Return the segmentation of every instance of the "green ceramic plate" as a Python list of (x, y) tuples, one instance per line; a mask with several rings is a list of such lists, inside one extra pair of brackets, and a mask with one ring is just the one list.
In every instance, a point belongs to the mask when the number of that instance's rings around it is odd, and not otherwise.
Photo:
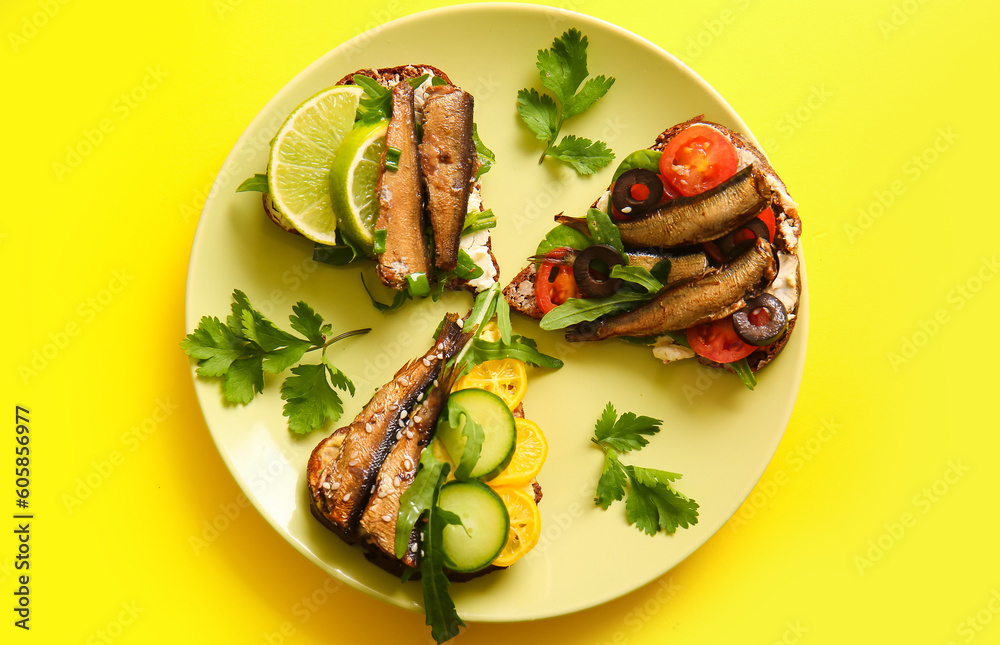
[[(264, 217), (258, 194), (234, 192), (241, 180), (265, 169), (269, 141), (287, 113), (299, 102), (356, 69), (418, 63), (435, 65), (475, 96), (475, 116), (483, 140), (496, 152), (497, 164), (484, 178), (484, 203), (499, 215), (493, 245), (505, 280), (517, 273), (560, 211), (579, 215), (608, 185), (614, 166), (588, 179), (550, 162), (538, 166), (539, 145), (519, 123), (514, 107), (517, 89), (538, 84), (534, 54), (571, 26), (589, 36), (590, 71), (618, 77), (607, 97), (568, 125), (566, 132), (604, 139), (619, 157), (649, 145), (662, 129), (699, 113), (749, 135), (746, 125), (710, 86), (668, 53), (640, 37), (594, 18), (542, 6), (481, 3), (432, 11), (394, 21), (339, 46), (298, 75), (268, 103), (239, 139), (222, 169), (202, 213), (190, 259), (185, 324), (192, 330), (202, 315), (226, 315), (232, 289), (243, 289), (260, 309), (283, 322), (297, 299), (311, 303), (338, 331), (371, 326), (372, 334), (335, 346), (329, 356), (356, 381), (359, 394), (347, 403), (344, 419), (352, 419), (376, 388), (407, 360), (423, 353), (442, 314), (448, 310), (465, 312), (472, 302), (469, 294), (451, 294), (439, 303), (419, 302), (386, 316), (371, 307), (361, 287), (358, 268), (339, 269), (311, 262), (312, 245), (303, 238), (282, 232)], [(661, 365), (645, 349), (614, 341), (573, 347), (527, 320), (515, 320), (516, 331), (535, 337), (543, 350), (568, 362), (559, 372), (532, 371), (525, 403), (526, 415), (541, 425), (550, 441), (549, 458), (541, 474), (543, 533), (539, 546), (512, 569), (451, 587), (460, 613), (472, 621), (508, 621), (541, 618), (581, 610), (618, 597), (664, 574), (708, 540), (737, 510), (764, 471), (780, 441), (796, 399), (806, 351), (808, 307), (803, 300), (795, 333), (781, 357), (760, 374), (758, 390), (750, 392), (733, 376), (689, 364)], [(287, 431), (276, 381), (269, 381), (264, 393), (246, 407), (224, 406), (217, 383), (195, 379), (195, 387), (210, 431), (227, 466), (255, 506), (284, 538), (327, 572), (365, 592), (401, 607), (421, 611), (420, 584), (403, 585), (365, 560), (360, 549), (344, 544), (313, 519), (308, 508), (304, 471), (309, 452), (332, 428), (300, 439)], [(626, 524), (623, 503), (602, 512), (592, 501), (603, 454), (589, 442), (595, 420), (608, 400), (618, 408), (664, 419), (663, 430), (631, 462), (685, 474), (677, 487), (702, 505), (699, 525), (671, 536), (648, 537)], [(616, 559), (594, 558), (595, 551), (615, 544)]]

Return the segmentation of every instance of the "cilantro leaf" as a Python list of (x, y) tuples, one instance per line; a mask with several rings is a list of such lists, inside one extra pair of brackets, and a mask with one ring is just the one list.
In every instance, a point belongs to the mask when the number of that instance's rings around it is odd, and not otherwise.
[(610, 449), (605, 452), (605, 457), (601, 475), (598, 481), (595, 499), (596, 503), (606, 510), (614, 501), (620, 500), (624, 497), (627, 485), (629, 480), (623, 466), (617, 459), (618, 454), (614, 449)]
[(599, 141), (593, 142), (588, 139), (567, 134), (557, 145), (548, 149), (545, 154), (560, 160), (574, 168), (580, 175), (590, 175), (611, 163), (615, 157), (614, 153), (609, 150), (604, 142)]
[(234, 335), (230, 329), (217, 318), (204, 316), (195, 332), (187, 335), (180, 345), (187, 355), (198, 360), (197, 374), (206, 377), (221, 377), (227, 372), (234, 361), (246, 352), (246, 344)]
[(630, 480), (631, 492), (626, 502), (626, 517), (630, 524), (634, 524), (641, 530), (650, 535), (654, 535), (660, 530), (672, 535), (679, 527), (687, 528), (698, 522), (698, 503), (678, 493), (670, 487), (670, 482), (680, 478), (678, 474), (626, 465), (625, 470)]
[(588, 45), (588, 40), (578, 29), (570, 28), (560, 37), (553, 40), (552, 49), (538, 51), (536, 64), (543, 85), (552, 91), (564, 105), (575, 93), (580, 84), (588, 75), (586, 50)]
[(329, 419), (338, 419), (344, 410), (340, 397), (327, 380), (327, 366), (322, 364), (303, 364), (292, 368), (292, 376), (288, 377), (281, 386), (281, 398), (286, 401), (283, 410), (283, 415), (289, 418), (289, 429), (296, 433), (303, 434), (320, 427)]
[(698, 522), (698, 503), (673, 489), (671, 484), (682, 477), (678, 473), (623, 464), (619, 459), (620, 453), (640, 449), (649, 443), (647, 437), (659, 431), (662, 421), (628, 412), (619, 417), (609, 401), (596, 424), (593, 442), (604, 451), (604, 460), (595, 495), (595, 503), (606, 510), (612, 503), (625, 497), (627, 488), (626, 515), (627, 522), (650, 536), (662, 531), (671, 535), (680, 527), (687, 528)]
[[(292, 328), (303, 334), (304, 338), (281, 329), (253, 307), (245, 293), (235, 289), (232, 295), (231, 313), (224, 324), (217, 318), (204, 316), (196, 329), (182, 340), (181, 347), (187, 355), (198, 361), (197, 374), (202, 377), (221, 378), (223, 398), (229, 403), (247, 404), (264, 388), (264, 372), (277, 374), (298, 363), (306, 352), (317, 349), (324, 353), (327, 346), (349, 336), (367, 333), (369, 329), (351, 330), (326, 341), (332, 329), (310, 306), (301, 301), (294, 305), (290, 321)], [(355, 388), (350, 379), (323, 355), (319, 365), (299, 365), (281, 387), (281, 396), (286, 401), (283, 413), (289, 420), (289, 429), (300, 434), (321, 426), (327, 419), (337, 420), (343, 412), (342, 402), (334, 387), (355, 394)]]
[(607, 444), (619, 452), (626, 452), (640, 449), (648, 444), (647, 436), (651, 436), (659, 432), (662, 421), (646, 416), (638, 416), (631, 412), (626, 412), (618, 419), (613, 405), (609, 402), (603, 412), (595, 428), (595, 436), (599, 442)]
[(523, 121), (539, 140), (552, 141), (557, 136), (559, 127), (559, 111), (553, 99), (547, 95), (540, 95), (535, 89), (525, 89), (518, 90), (517, 101), (517, 111)]
[(563, 101), (562, 108), (562, 115), (564, 120), (577, 114), (581, 113), (590, 107), (599, 99), (604, 96), (615, 82), (615, 78), (610, 78), (600, 75), (587, 81), (579, 93)]
[(292, 328), (301, 334), (315, 345), (322, 345), (325, 340), (323, 331), (324, 323), (323, 318), (316, 313), (307, 303), (300, 301), (292, 306), (293, 313), (290, 317), (290, 323)]
[(253, 398), (255, 394), (263, 391), (263, 384), (262, 355), (257, 355), (246, 358), (235, 359), (223, 378), (222, 386), (224, 398), (229, 402), (243, 404), (249, 403)]

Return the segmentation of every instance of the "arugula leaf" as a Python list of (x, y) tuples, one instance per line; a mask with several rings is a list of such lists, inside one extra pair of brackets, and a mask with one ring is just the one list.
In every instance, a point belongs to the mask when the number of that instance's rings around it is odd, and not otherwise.
[(477, 125), (473, 123), (472, 133), (479, 167), (475, 172), (474, 179), (478, 179), (484, 174), (490, 170), (496, 159), (495, 154), (484, 144), (479, 136)]
[(428, 511), (428, 521), (423, 531), (424, 537), (421, 546), (424, 554), (420, 562), (421, 580), (425, 611), (426, 624), (431, 627), (432, 636), (438, 644), (443, 643), (459, 635), (459, 627), (466, 626), (458, 615), (448, 591), (449, 582), (443, 571), (444, 563), (442, 542), (444, 528), (454, 517), (445, 516), (436, 504), (436, 495), (435, 502)]
[(608, 245), (613, 247), (624, 257), (625, 252), (618, 227), (615, 226), (608, 214), (598, 209), (589, 208), (586, 218), (588, 229), (595, 243)]
[(268, 193), (269, 191), (268, 183), (266, 174), (257, 173), (245, 180), (237, 187), (236, 192), (245, 192), (252, 191), (264, 193)]
[(524, 88), (518, 91), (517, 100), (517, 110), (522, 120), (535, 135), (538, 139), (551, 142), (557, 136), (559, 125), (559, 109), (552, 98), (547, 95), (540, 95), (536, 90)]
[(556, 145), (556, 140), (565, 120), (582, 113), (607, 93), (615, 81), (614, 77), (597, 76), (588, 80), (587, 52), (588, 40), (579, 30), (572, 28), (553, 40), (551, 49), (537, 51), (536, 64), (542, 85), (554, 94), (559, 104), (546, 94), (542, 94), (531, 88), (523, 88), (517, 94), (517, 110), (522, 120), (538, 139), (547, 142), (539, 163), (549, 156), (569, 165), (582, 175), (592, 174), (607, 165), (614, 159), (614, 155), (603, 142), (567, 135)]
[(615, 157), (614, 153), (608, 149), (605, 143), (601, 141), (592, 141), (588, 139), (567, 134), (557, 145), (549, 148), (545, 154), (555, 158), (571, 166), (581, 175), (590, 175), (611, 163)]
[(364, 94), (360, 100), (354, 127), (371, 124), (391, 118), (391, 90), (383, 86), (370, 77), (360, 74), (355, 74), (352, 78), (353, 82), (364, 90)]
[(397, 519), (394, 548), (396, 558), (401, 559), (405, 555), (414, 528), (422, 515), (431, 509), (440, 486), (446, 478), (451, 466), (446, 462), (437, 460), (433, 449), (429, 446), (422, 451), (417, 471), (413, 481), (400, 496), (400, 507)]
[(748, 389), (752, 391), (754, 390), (757, 384), (755, 376), (750, 367), (746, 357), (737, 361), (730, 363), (734, 371)]
[(613, 406), (609, 401), (595, 427), (595, 434), (591, 441), (604, 450), (604, 460), (594, 499), (595, 503), (606, 510), (612, 503), (626, 497), (626, 518), (629, 524), (650, 535), (654, 535), (661, 531), (671, 535), (680, 527), (687, 528), (697, 523), (699, 506), (696, 502), (673, 489), (671, 484), (682, 477), (677, 473), (623, 464), (619, 459), (620, 453), (640, 449), (649, 443), (647, 437), (659, 431), (662, 421), (628, 412), (618, 417)]
[(661, 420), (645, 416), (638, 416), (631, 412), (626, 412), (619, 418), (613, 406), (609, 401), (595, 427), (596, 442), (605, 444), (619, 452), (626, 452), (640, 449), (648, 444), (647, 436), (655, 435), (660, 429)]
[(639, 266), (630, 266), (616, 265), (611, 268), (610, 277), (615, 278), (619, 278), (642, 287), (647, 293), (654, 294), (661, 290), (664, 286), (650, 271), (643, 267)]
[(512, 334), (512, 326), (510, 318), (510, 308), (505, 298), (499, 298), (497, 304), (496, 310), (497, 326), (501, 336), (501, 342), (506, 345), (511, 344)]
[(382, 313), (386, 313), (398, 309), (408, 300), (412, 297), (409, 292), (405, 290), (401, 291), (396, 291), (393, 296), (393, 300), (388, 304), (380, 301), (374, 296), (368, 287), (363, 274), (359, 274), (361, 278), (364, 289), (370, 300), (372, 306)]
[(301, 365), (292, 368), (293, 376), (286, 379), (281, 388), (281, 397), (286, 400), (283, 414), (289, 418), (289, 429), (296, 433), (307, 432), (320, 426), (328, 419), (338, 420), (343, 410), (342, 402), (333, 387), (354, 393), (354, 384), (322, 354), (328, 346), (344, 338), (371, 331), (367, 329), (350, 331), (327, 340), (332, 328), (308, 305), (300, 300), (294, 305), (289, 324), (301, 337), (281, 329), (252, 306), (246, 294), (234, 289), (230, 314), (225, 325), (216, 317), (202, 317), (197, 329), (182, 340), (181, 347), (187, 355), (198, 361), (197, 374), (202, 377), (221, 378), (223, 398), (229, 403), (248, 404), (264, 388), (264, 372), (277, 374), (297, 363), (306, 352), (319, 349), (322, 357), (320, 365)]
[(456, 479), (464, 480), (468, 479), (474, 466), (478, 462), (485, 437), (484, 429), (473, 417), (464, 406), (449, 398), (446, 403), (445, 418), (446, 423), (453, 428), (459, 428), (466, 439), (464, 445), (461, 457), (458, 461), (455, 472)]
[(630, 305), (647, 301), (651, 298), (652, 294), (635, 292), (623, 288), (613, 295), (605, 298), (588, 299), (582, 298), (572, 298), (554, 308), (545, 314), (539, 323), (540, 328), (544, 330), (553, 330), (560, 329), (583, 322), (589, 322), (595, 320), (603, 315), (615, 313), (628, 309)]
[(478, 338), (473, 340), (471, 346), (471, 362), (476, 364), (489, 360), (496, 360), (506, 358), (514, 358), (533, 366), (554, 369), (559, 369), (564, 365), (563, 361), (538, 351), (535, 343), (532, 339), (518, 335), (512, 335), (510, 343), (506, 343), (501, 339), (494, 341), (488, 341)]
[(336, 236), (337, 244), (332, 246), (319, 243), (314, 244), (313, 260), (322, 263), (334, 266), (345, 266), (359, 259), (366, 257), (365, 254), (354, 246), (337, 231)]

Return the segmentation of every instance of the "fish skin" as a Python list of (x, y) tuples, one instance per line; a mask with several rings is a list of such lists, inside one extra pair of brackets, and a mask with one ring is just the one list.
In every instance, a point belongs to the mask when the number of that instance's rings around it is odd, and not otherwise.
[[(396, 528), (401, 496), (409, 487), (415, 477), (421, 453), (430, 442), (434, 434), (437, 420), (447, 398), (444, 387), (431, 388), (424, 401), (414, 407), (409, 418), (421, 420), (410, 424), (407, 429), (412, 433), (412, 437), (405, 434), (395, 444), (384, 461), (376, 478), (371, 498), (360, 520), (361, 529), (371, 543), (388, 555), (394, 557)], [(416, 553), (409, 547), (402, 560), (409, 567), (417, 567)], [(410, 537), (409, 545), (418, 544), (416, 527)], [(405, 467), (408, 459), (411, 467)]]
[[(419, 394), (427, 390), (440, 373), (443, 364), (461, 348), (464, 336), (456, 323), (457, 314), (448, 314), (434, 346), (425, 354), (402, 367), (390, 382), (381, 387), (349, 426), (338, 429), (313, 450), (307, 468), (307, 482), (314, 508), (328, 526), (346, 539), (353, 540), (361, 516), (367, 504), (375, 478), (386, 456), (396, 441), (396, 434), (400, 428), (400, 413), (413, 407)], [(328, 481), (339, 485), (336, 489), (323, 489), (323, 483)], [(373, 431), (367, 433), (366, 425), (370, 423)]]
[(415, 273), (423, 273), (433, 279), (433, 274), (424, 223), (423, 204), (423, 187), (420, 169), (414, 112), (414, 90), (408, 82), (399, 82), (392, 88), (392, 114), (387, 131), (387, 145), (400, 149), (398, 171), (385, 171), (385, 156), (378, 190), (380, 209), (375, 228), (386, 230), (385, 252), (378, 257), (377, 273), (384, 285), (401, 291), (406, 285), (406, 276)]
[(428, 210), (433, 231), (435, 244), (434, 263), (439, 270), (450, 271), (456, 267), (462, 228), (466, 217), (475, 160), (475, 149), (472, 135), (473, 97), (463, 90), (451, 85), (429, 87), (423, 109), (424, 120), (422, 141), (419, 146), (420, 163), (426, 186)]
[(689, 280), (699, 278), (705, 275), (709, 269), (708, 261), (705, 254), (699, 252), (687, 254), (656, 253), (645, 251), (626, 251), (629, 266), (641, 266), (651, 271), (662, 260), (667, 259), (671, 261), (670, 271), (664, 286), (673, 286)]
[(715, 239), (739, 227), (756, 216), (764, 206), (770, 202), (770, 192), (761, 176), (755, 173), (751, 165), (738, 172), (730, 179), (715, 188), (695, 196), (675, 198), (647, 214), (634, 220), (616, 222), (623, 244), (629, 248), (670, 247), (695, 244)]
[(670, 331), (682, 330), (698, 324), (726, 317), (744, 306), (746, 297), (753, 294), (763, 280), (770, 284), (777, 269), (772, 247), (767, 241), (757, 238), (752, 246), (729, 265), (704, 277), (662, 290), (650, 301), (631, 311), (621, 313), (593, 323), (581, 323), (565, 335), (568, 341), (583, 341), (600, 340), (620, 336), (654, 336)]

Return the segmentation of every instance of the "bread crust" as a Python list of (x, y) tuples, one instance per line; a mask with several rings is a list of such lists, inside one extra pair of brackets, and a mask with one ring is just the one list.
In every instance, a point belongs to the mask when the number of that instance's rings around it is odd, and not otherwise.
[[(759, 172), (768, 178), (772, 186), (780, 187), (780, 193), (787, 196), (785, 185), (761, 151), (742, 135), (720, 124), (705, 120), (702, 114), (687, 121), (671, 126), (658, 135), (654, 143), (649, 149), (662, 151), (678, 133), (690, 126), (699, 123), (711, 126), (727, 136), (736, 148), (747, 152), (753, 156), (753, 162)], [(775, 249), (791, 255), (795, 255), (802, 227), (796, 203), (773, 196), (772, 205), (776, 218)], [(543, 315), (534, 297), (535, 266), (533, 262), (526, 267), (504, 288), (503, 293), (511, 308), (521, 314), (537, 320), (541, 319)], [(758, 371), (774, 360), (787, 343), (795, 326), (801, 294), (801, 266), (799, 266), (796, 284), (796, 305), (790, 314), (794, 314), (784, 335), (777, 341), (752, 353), (747, 359), (752, 371)], [(731, 370), (723, 365), (698, 356), (698, 361), (703, 365)], [(786, 222), (786, 227), (795, 233), (795, 241), (787, 239), (784, 233), (779, 231), (782, 222)], [(598, 199), (592, 205), (597, 206)]]

